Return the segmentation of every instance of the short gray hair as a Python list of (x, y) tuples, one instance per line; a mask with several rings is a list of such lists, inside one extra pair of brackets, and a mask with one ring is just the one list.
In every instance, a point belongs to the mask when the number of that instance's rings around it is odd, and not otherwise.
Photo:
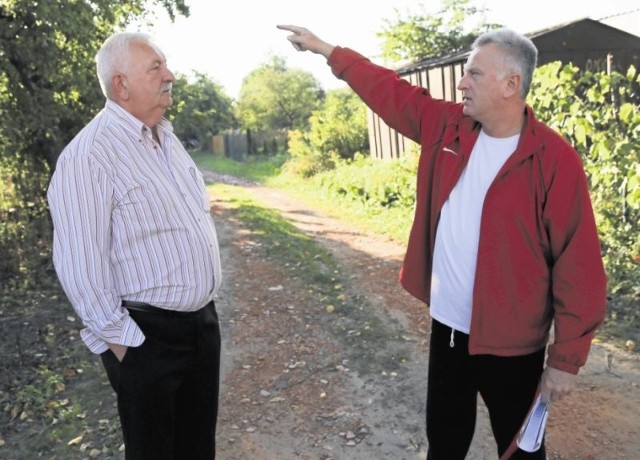
[(505, 55), (503, 71), (505, 74), (511, 72), (516, 72), (520, 74), (522, 79), (521, 92), (521, 96), (524, 100), (529, 92), (534, 71), (536, 67), (537, 63), (538, 50), (532, 41), (527, 37), (507, 28), (501, 28), (486, 32), (478, 37), (473, 44), (473, 49), (489, 44), (495, 44), (503, 50)]
[(111, 79), (116, 73), (124, 71), (128, 69), (131, 63), (129, 62), (130, 54), (130, 46), (132, 42), (139, 42), (153, 45), (153, 40), (150, 34), (139, 32), (120, 32), (112, 35), (105, 40), (95, 57), (97, 74), (102, 91), (106, 98), (111, 98)]

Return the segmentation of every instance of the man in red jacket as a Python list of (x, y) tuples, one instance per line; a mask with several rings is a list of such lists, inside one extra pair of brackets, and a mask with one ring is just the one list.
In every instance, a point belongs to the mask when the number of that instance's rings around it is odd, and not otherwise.
[[(335, 76), (347, 82), (363, 101), (391, 127), (422, 146), (417, 181), (416, 212), (400, 277), (404, 289), (429, 305), (432, 319), (427, 400), (428, 460), (465, 459), (475, 428), (477, 394), (481, 394), (489, 413), (499, 455), (509, 450), (539, 388), (543, 402), (559, 400), (573, 391), (579, 369), (585, 364), (592, 338), (604, 319), (606, 304), (606, 279), (585, 173), (577, 152), (559, 135), (538, 121), (526, 101), (537, 59), (537, 49), (529, 39), (508, 29), (490, 31), (476, 39), (458, 87), (464, 100), (462, 104), (432, 98), (427, 89), (411, 85), (393, 71), (377, 65), (355, 51), (329, 44), (301, 26), (281, 25), (277, 27), (293, 33), (287, 37), (296, 49), (324, 55)], [(517, 450), (511, 458), (545, 459), (544, 445), (534, 453)], [(552, 324), (554, 328), (553, 340), (549, 342)]]

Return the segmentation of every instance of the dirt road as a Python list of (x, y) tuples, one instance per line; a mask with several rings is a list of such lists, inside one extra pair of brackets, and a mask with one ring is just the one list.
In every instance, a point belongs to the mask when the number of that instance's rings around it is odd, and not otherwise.
[[(295, 268), (275, 262), (269, 255), (274, 248), (264, 248), (257, 237), (237, 220), (227, 202), (211, 198), (221, 240), (225, 280), (218, 304), (223, 332), (223, 378), (218, 436), (219, 460), (270, 460), (317, 459), (324, 460), (425, 459), (426, 451), (425, 421), (426, 361), (429, 329), (428, 314), (424, 306), (403, 291), (396, 280), (404, 248), (361, 232), (306, 207), (302, 202), (269, 189), (237, 182), (266, 206), (280, 211), (287, 219), (333, 253), (350, 279), (339, 287), (353, 307), (348, 311), (334, 311), (314, 296), (313, 289), (295, 277)], [(633, 354), (595, 343), (589, 362), (581, 374), (578, 388), (572, 397), (552, 406), (547, 433), (548, 459), (640, 459), (640, 361), (637, 353)], [(477, 431), (468, 459), (473, 460), (497, 458), (483, 407), (481, 403)], [(207, 172), (208, 180), (230, 180)]]
[[(217, 301), (223, 334), (223, 376), (218, 433), (218, 460), (413, 460), (426, 458), (425, 407), (429, 322), (426, 307), (405, 293), (396, 282), (404, 248), (361, 232), (337, 220), (329, 218), (282, 194), (231, 178), (207, 173), (208, 179), (236, 184), (269, 209), (281, 214), (301, 230), (283, 240), (264, 238), (270, 227), (252, 227), (232, 204), (213, 196), (212, 205), (220, 235), (224, 275), (223, 289)], [(0, 458), (10, 460), (45, 458), (52, 460), (123, 460), (124, 454), (114, 395), (108, 384), (98, 356), (89, 354), (79, 338), (80, 324), (60, 289), (44, 285), (42, 289), (27, 294), (9, 289), (0, 290)], [(547, 433), (549, 460), (640, 460), (640, 359), (637, 352), (632, 354), (596, 343), (573, 396), (552, 406)], [(485, 412), (481, 403), (477, 431), (468, 460), (497, 459)], [(308, 240), (297, 247), (309, 252), (296, 252), (282, 246)], [(318, 243), (317, 250), (309, 250), (308, 239)], [(249, 215), (260, 212), (249, 204)]]

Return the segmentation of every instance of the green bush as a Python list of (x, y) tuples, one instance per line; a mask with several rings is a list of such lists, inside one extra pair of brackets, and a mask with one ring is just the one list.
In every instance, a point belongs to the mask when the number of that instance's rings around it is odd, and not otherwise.
[(0, 284), (4, 287), (28, 287), (41, 280), (42, 275), (51, 272), (51, 226), (46, 198), (46, 189), (49, 177), (49, 168), (43, 163), (37, 163), (36, 160), (16, 156), (14, 157), (1, 157), (0, 162), (0, 254)]
[(314, 182), (327, 193), (343, 200), (349, 201), (360, 204), (369, 211), (382, 210), (392, 208), (405, 208), (411, 210), (415, 202), (415, 186), (418, 151), (406, 153), (399, 161), (384, 162), (359, 154), (352, 160), (342, 160), (338, 161), (334, 171), (321, 173), (314, 178)]
[(296, 130), (290, 132), (288, 146), (291, 159), (287, 164), (286, 169), (303, 177), (310, 177), (323, 171), (331, 170), (336, 166), (338, 159), (352, 159), (356, 154), (365, 152), (369, 149), (366, 116), (366, 107), (352, 90), (346, 88), (329, 91), (321, 109), (313, 113), (309, 120), (309, 129), (304, 131)]
[(576, 67), (555, 62), (542, 67), (538, 70), (532, 86), (531, 102), (538, 117), (565, 136), (581, 155), (590, 183), (591, 194), (602, 243), (603, 255), (609, 278), (609, 292), (635, 300), (640, 294), (640, 182), (640, 112), (638, 108), (640, 100), (640, 77), (634, 67), (629, 68), (626, 74), (613, 72), (610, 76), (603, 72), (582, 72)]

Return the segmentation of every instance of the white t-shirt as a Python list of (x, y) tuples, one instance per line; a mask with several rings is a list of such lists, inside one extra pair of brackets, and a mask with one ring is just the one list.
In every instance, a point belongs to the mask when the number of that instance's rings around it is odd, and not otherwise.
[(481, 131), (466, 167), (443, 207), (436, 235), (431, 284), (431, 297), (430, 312), (434, 319), (457, 330), (468, 334), (470, 330), (474, 281), (476, 268), (481, 216), (484, 200), (488, 189), (502, 166), (515, 149), (519, 139), (519, 134), (508, 138), (494, 138)]

